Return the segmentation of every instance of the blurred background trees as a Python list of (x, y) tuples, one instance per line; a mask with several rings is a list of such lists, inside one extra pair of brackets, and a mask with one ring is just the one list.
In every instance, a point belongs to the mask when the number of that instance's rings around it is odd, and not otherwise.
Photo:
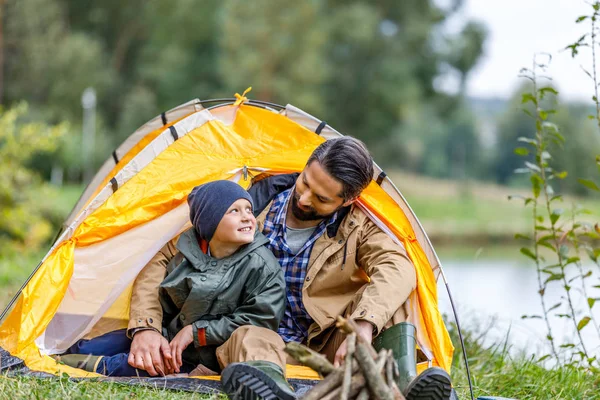
[[(446, 23), (461, 9), (462, 0), (445, 1), (445, 8), (432, 0), (391, 1), (387, 0), (312, 0), (293, 4), (279, 0), (238, 1), (158, 0), (23, 0), (0, 2), (0, 104), (7, 109), (24, 100), (29, 104), (28, 118), (52, 125), (66, 120), (70, 129), (51, 151), (37, 156), (28, 165), (48, 180), (57, 169), (68, 182), (82, 183), (81, 128), (82, 124), (81, 93), (89, 86), (97, 92), (96, 144), (92, 161), (98, 167), (118, 144), (144, 122), (163, 111), (194, 98), (228, 97), (253, 85), (252, 98), (284, 104), (292, 103), (324, 120), (343, 133), (359, 137), (367, 143), (377, 161), (387, 169), (399, 168), (415, 173), (460, 180), (476, 179), (514, 185), (516, 160), (512, 151), (515, 137), (531, 135), (531, 128), (518, 109), (520, 94), (508, 101), (467, 98), (465, 93), (467, 78), (482, 56), (487, 36), (486, 27), (476, 21), (467, 21), (450, 33)], [(583, 105), (561, 104), (560, 123), (566, 134), (575, 136), (558, 162), (573, 175), (585, 177), (593, 151), (587, 144), (595, 139), (592, 130), (577, 117), (588, 112)], [(451, 91), (439, 82), (455, 81)], [(565, 190), (581, 190), (574, 185)]]

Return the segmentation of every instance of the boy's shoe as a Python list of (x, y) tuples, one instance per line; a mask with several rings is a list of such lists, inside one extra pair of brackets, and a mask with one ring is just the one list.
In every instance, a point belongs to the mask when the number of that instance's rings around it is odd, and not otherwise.
[(88, 372), (97, 372), (97, 368), (101, 361), (104, 356), (98, 356), (82, 354), (67, 354), (65, 355), (54, 355), (52, 356), (57, 362), (62, 363), (68, 366), (76, 368), (82, 369)]
[(399, 376), (397, 383), (400, 390), (408, 400), (449, 400), (452, 390), (450, 377), (444, 369), (437, 367), (428, 368), (417, 376), (416, 365), (416, 342), (415, 335), (416, 331), (415, 326), (409, 323), (399, 323), (386, 330), (376, 337), (373, 344), (377, 352), (383, 348), (392, 350), (394, 358), (398, 366)]
[(296, 395), (286, 380), (280, 367), (274, 363), (266, 361), (249, 361), (247, 362), (233, 363), (228, 365), (221, 373), (221, 380), (223, 388), (231, 400), (252, 400), (256, 399), (273, 400), (296, 400)]

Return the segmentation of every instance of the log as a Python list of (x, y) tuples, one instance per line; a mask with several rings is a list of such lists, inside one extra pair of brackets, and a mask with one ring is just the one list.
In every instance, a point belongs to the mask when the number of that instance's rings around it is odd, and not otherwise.
[(381, 371), (384, 368), (387, 361), (387, 350), (382, 350), (378, 359), (380, 365), (380, 369), (371, 356), (367, 346), (362, 343), (358, 343), (356, 347), (356, 358), (365, 378), (368, 387), (371, 393), (376, 400), (394, 400), (393, 394), (390, 388), (386, 384), (382, 376)]
[[(337, 391), (336, 400), (339, 399), (341, 392), (341, 385), (343, 381), (345, 372), (343, 368), (337, 368), (323, 380), (313, 387), (303, 398), (303, 400), (319, 400), (323, 398), (332, 391)], [(362, 379), (362, 375), (360, 374), (358, 365), (355, 360), (352, 363), (352, 375), (351, 386), (349, 393), (349, 397), (353, 397), (350, 394), (352, 391), (352, 386), (355, 375), (359, 375)], [(362, 384), (364, 387), (364, 378)]]
[(295, 359), (302, 364), (309, 367), (318, 372), (323, 376), (326, 376), (335, 370), (333, 365), (328, 361), (326, 357), (299, 343), (295, 342), (288, 342), (284, 350), (284, 351), (289, 354)]
[[(365, 378), (361, 372), (356, 372), (352, 377), (349, 394), (349, 398), (352, 398), (358, 395), (361, 390), (365, 387), (366, 382)], [(320, 399), (324, 400), (335, 400), (339, 399), (341, 392), (341, 387), (338, 387), (325, 396)], [(375, 364), (377, 373), (381, 374), (381, 373), (385, 366), (386, 358), (384, 357), (380, 357)], [(317, 397), (311, 397), (311, 399), (317, 399)], [(308, 394), (312, 394), (312, 390)], [(305, 400), (306, 396), (302, 399)]]
[(363, 388), (360, 392), (358, 396), (357, 395), (356, 400), (368, 400), (369, 398), (369, 392), (367, 388)]
[[(341, 316), (338, 316), (336, 326), (346, 333), (346, 334), (357, 333), (358, 331), (356, 323), (352, 319), (347, 319)], [(377, 354), (375, 350), (370, 343), (365, 340), (362, 336), (357, 334), (357, 343), (362, 343), (368, 350), (369, 354), (373, 359), (377, 358)]]
[[(358, 372), (352, 376), (349, 392), (349, 398), (354, 398), (365, 386), (365, 380), (363, 374)], [(342, 389), (341, 387), (337, 387), (326, 395), (318, 399), (321, 400), (338, 400), (340, 397)], [(308, 393), (312, 395), (312, 390)], [(308, 397), (304, 397), (303, 400), (304, 400)]]
[(344, 375), (342, 385), (342, 389), (340, 397), (340, 400), (348, 400), (349, 393), (352, 376), (352, 364), (355, 350), (356, 338), (356, 333), (348, 334), (346, 338), (347, 344), (347, 351), (345, 356), (344, 369)]

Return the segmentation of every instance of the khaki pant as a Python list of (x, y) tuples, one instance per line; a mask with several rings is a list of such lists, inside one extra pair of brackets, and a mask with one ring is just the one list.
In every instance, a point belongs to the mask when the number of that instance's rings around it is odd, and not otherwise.
[[(285, 371), (285, 364), (298, 364), (295, 360), (289, 356), (284, 351), (285, 344), (282, 338), (275, 332), (265, 328), (247, 325), (236, 329), (228, 340), (222, 345), (217, 348), (216, 353), (221, 368), (225, 368), (229, 363), (261, 360), (273, 362), (281, 367)], [(331, 327), (321, 334), (310, 343), (309, 347), (326, 356), (328, 360), (332, 362), (339, 347), (345, 339), (345, 334), (335, 327)], [(407, 320), (407, 310), (403, 304), (388, 322), (382, 331), (393, 325)], [(352, 314), (360, 298), (359, 293), (354, 301), (349, 305), (344, 314), (346, 317)]]

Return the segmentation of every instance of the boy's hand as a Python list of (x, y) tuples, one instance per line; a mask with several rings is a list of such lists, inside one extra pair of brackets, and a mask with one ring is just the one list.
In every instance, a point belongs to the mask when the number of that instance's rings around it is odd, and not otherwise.
[(193, 341), (193, 330), (192, 325), (187, 325), (177, 333), (177, 334), (170, 343), (170, 347), (174, 360), (174, 364), (175, 370), (178, 374), (182, 365), (182, 353)]
[(152, 329), (148, 329), (135, 333), (131, 346), (128, 361), (131, 366), (145, 371), (152, 376), (160, 375), (164, 376), (173, 372), (174, 368), (172, 360), (171, 351), (168, 341), (159, 333)]

